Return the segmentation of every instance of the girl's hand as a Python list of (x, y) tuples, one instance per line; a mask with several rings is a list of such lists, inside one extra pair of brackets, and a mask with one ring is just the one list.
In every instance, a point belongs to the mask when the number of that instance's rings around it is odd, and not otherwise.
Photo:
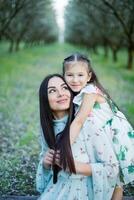
[[(74, 162), (76, 170), (76, 174), (81, 174), (85, 176), (91, 176), (92, 174), (92, 170), (90, 164), (88, 163), (81, 162), (74, 160)], [(57, 149), (55, 157), (55, 164), (59, 166), (59, 167), (63, 169), (63, 167), (60, 163), (60, 153)], [(69, 172), (68, 166), (65, 171), (68, 172)]]
[(46, 153), (43, 160), (43, 164), (46, 169), (50, 169), (53, 162), (53, 158), (55, 151), (53, 149), (49, 149)]

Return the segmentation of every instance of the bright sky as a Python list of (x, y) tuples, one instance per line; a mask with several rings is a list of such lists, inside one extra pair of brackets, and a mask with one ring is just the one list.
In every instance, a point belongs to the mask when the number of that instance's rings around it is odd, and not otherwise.
[(61, 30), (64, 30), (64, 9), (68, 2), (68, 0), (53, 0), (54, 2), (54, 4), (53, 4), (56, 11), (57, 18), (57, 22)]

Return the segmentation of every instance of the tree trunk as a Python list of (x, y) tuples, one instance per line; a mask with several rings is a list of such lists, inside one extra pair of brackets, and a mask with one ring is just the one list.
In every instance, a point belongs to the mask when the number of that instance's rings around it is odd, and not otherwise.
[(129, 45), (128, 50), (128, 56), (127, 69), (132, 70), (133, 60), (133, 50), (132, 45)]
[(98, 55), (98, 51), (97, 46), (93, 46), (93, 52), (97, 55)]
[(105, 58), (108, 58), (108, 47), (106, 46), (104, 46), (104, 54)]
[(15, 47), (15, 51), (18, 51), (19, 49), (19, 47), (20, 41), (16, 41)]
[(10, 40), (9, 48), (8, 51), (9, 53), (13, 52), (14, 43), (13, 40)]
[(117, 49), (112, 49), (113, 61), (116, 62), (117, 62)]

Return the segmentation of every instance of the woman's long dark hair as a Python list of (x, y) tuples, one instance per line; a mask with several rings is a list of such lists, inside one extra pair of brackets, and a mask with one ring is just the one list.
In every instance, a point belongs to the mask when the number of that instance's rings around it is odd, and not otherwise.
[[(64, 129), (60, 135), (62, 135), (57, 139), (59, 140), (56, 139), (53, 126), (53, 119), (54, 119), (51, 108), (50, 107), (48, 99), (48, 83), (50, 79), (54, 77), (58, 77), (60, 78), (66, 83), (64, 79), (61, 75), (57, 74), (51, 74), (53, 75), (48, 75), (42, 82), (40, 86), (39, 92), (39, 96), (40, 114), (40, 121), (43, 132), (44, 137), (49, 148), (55, 150), (55, 153), (58, 149), (60, 153), (60, 163), (63, 167), (64, 170), (69, 169), (70, 173), (76, 173), (73, 156), (72, 153), (70, 143), (70, 139), (69, 135), (70, 125), (73, 119), (73, 106), (72, 99), (71, 100), (70, 102), (69, 113), (68, 119), (66, 125)], [(53, 182), (56, 183), (57, 181), (57, 175), (60, 170), (60, 168), (56, 165), (55, 164), (55, 157), (54, 155), (53, 166), (54, 177)], [(72, 94), (70, 90), (71, 95), (71, 99), (72, 97)]]
[(86, 56), (79, 53), (74, 53), (76, 54), (73, 54), (64, 59), (63, 64), (63, 76), (65, 75), (66, 67), (72, 64), (70, 63), (73, 62), (79, 62), (77, 61), (85, 62), (87, 64), (89, 72), (89, 73), (93, 74), (91, 76), (91, 78), (88, 83), (92, 83), (100, 89), (106, 96), (107, 101), (113, 112), (114, 105), (119, 109), (115, 102), (112, 99), (108, 93), (104, 88), (100, 82), (99, 82), (98, 78), (93, 69), (91, 65), (91, 62)]

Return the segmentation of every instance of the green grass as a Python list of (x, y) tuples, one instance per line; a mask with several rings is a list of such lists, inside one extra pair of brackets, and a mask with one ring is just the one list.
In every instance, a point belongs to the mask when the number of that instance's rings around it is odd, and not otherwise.
[(63, 59), (70, 54), (77, 51), (87, 54), (91, 59), (95, 70), (100, 80), (116, 102), (134, 124), (134, 104), (133, 106), (134, 98), (134, 91), (133, 87), (134, 83), (134, 70), (130, 72), (125, 69), (125, 65), (127, 59), (125, 50), (119, 53), (117, 63), (112, 63), (111, 53), (108, 59), (104, 58), (103, 51), (100, 47), (98, 56), (84, 48), (80, 47), (75, 47), (68, 44), (58, 44), (56, 43), (52, 45), (28, 48), (22, 48), (19, 52), (15, 52), (10, 54), (7, 51), (8, 44), (2, 42), (0, 45), (0, 131), (0, 141), (2, 141), (0, 147), (0, 195), (5, 194), (32, 194), (30, 195), (36, 194), (35, 187), (35, 175), (38, 162), (39, 146), (38, 142), (39, 128), (38, 89), (42, 80), (48, 73), (61, 72)]

